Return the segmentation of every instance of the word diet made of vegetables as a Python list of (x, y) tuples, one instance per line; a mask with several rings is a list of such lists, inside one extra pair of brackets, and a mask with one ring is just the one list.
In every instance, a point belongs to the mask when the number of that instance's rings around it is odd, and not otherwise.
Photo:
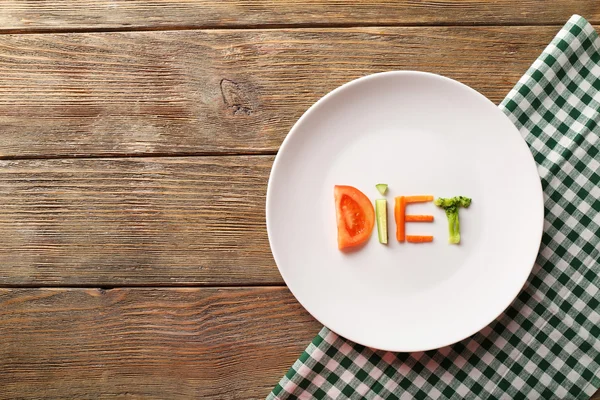
[[(367, 196), (355, 187), (349, 186), (335, 185), (334, 194), (336, 209), (338, 240), (338, 248), (342, 250), (364, 244), (370, 238), (376, 219), (377, 223), (379, 243), (388, 244), (387, 201), (384, 197), (375, 201), (375, 209)], [(432, 202), (445, 211), (448, 220), (449, 244), (460, 244), (460, 233), (459, 208), (469, 208), (472, 199), (462, 196), (458, 196), (450, 198), (437, 198), (434, 202), (434, 197), (429, 195), (418, 195), (416, 196), (399, 196), (395, 198), (394, 214), (396, 225), (396, 238), (398, 242), (425, 243), (433, 241), (433, 236), (415, 235), (405, 235), (405, 222), (433, 222), (434, 218), (432, 215), (412, 215), (406, 214), (406, 206), (413, 203)], [(384, 196), (387, 191), (388, 184), (377, 184), (376, 189)]]

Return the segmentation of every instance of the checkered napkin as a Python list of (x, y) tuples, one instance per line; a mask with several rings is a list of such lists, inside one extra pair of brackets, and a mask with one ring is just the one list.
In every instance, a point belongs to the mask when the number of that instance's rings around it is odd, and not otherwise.
[(350, 342), (324, 327), (273, 391), (267, 399), (381, 399), (588, 399), (600, 386), (600, 125), (600, 39), (590, 24), (580, 16), (573, 16), (499, 106), (519, 129), (534, 156), (543, 185), (545, 206), (544, 232), (540, 251), (531, 275), (517, 299), (497, 320), (473, 336), (453, 345), (432, 351), (412, 353), (394, 353), (375, 350)]

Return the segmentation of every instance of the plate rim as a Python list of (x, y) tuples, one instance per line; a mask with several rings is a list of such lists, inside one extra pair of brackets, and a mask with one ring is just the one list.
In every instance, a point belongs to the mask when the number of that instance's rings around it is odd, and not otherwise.
[[(340, 336), (358, 344), (375, 349), (394, 352), (420, 352), (438, 349), (452, 345), (468, 338), (479, 332), (503, 314), (516, 299), (528, 280), (536, 261), (542, 241), (545, 216), (545, 210), (542, 185), (536, 163), (529, 147), (517, 128), (507, 115), (502, 112), (490, 99), (466, 84), (439, 74), (428, 72), (412, 70), (394, 70), (370, 74), (351, 80), (332, 90), (313, 103), (298, 119), (290, 129), (282, 142), (272, 165), (268, 180), (265, 207), (265, 221), (270, 249), (277, 268), (287, 287), (294, 297), (311, 316), (321, 324)], [(426, 76), (430, 78), (444, 80), (469, 91), (494, 107), (509, 121), (521, 139), (521, 145), (526, 146), (529, 153), (528, 159), (531, 167), (535, 171), (541, 215), (539, 216), (538, 227), (539, 232), (536, 239), (537, 247), (528, 272), (516, 291), (508, 297), (509, 301), (504, 305), (500, 312), (479, 328), (460, 339), (425, 348), (395, 347), (384, 348), (352, 338), (352, 334), (343, 333), (331, 328), (320, 318), (315, 315), (305, 305), (290, 286), (283, 270), (279, 265), (272, 239), (272, 229), (269, 224), (272, 199), (274, 189), (272, 183), (283, 154), (289, 146), (291, 138), (302, 123), (312, 112), (329, 98), (352, 85), (383, 76), (398, 76), (401, 75), (415, 75)]]

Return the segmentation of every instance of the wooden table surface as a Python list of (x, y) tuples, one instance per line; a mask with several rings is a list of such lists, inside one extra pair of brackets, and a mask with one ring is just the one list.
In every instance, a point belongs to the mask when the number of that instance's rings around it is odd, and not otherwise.
[(600, 2), (585, 0), (430, 0), (326, 0), (5, 0), (0, 11), (0, 236), (0, 398), (86, 398), (227, 399), (264, 398), (320, 328), (288, 292), (270, 254), (265, 225), (264, 204), (268, 174), (279, 145), (294, 122), (313, 102), (342, 83), (378, 71), (409, 69), (440, 73), (470, 85), (497, 103), (501, 100), (572, 14), (579, 13), (595, 24), (600, 23)]

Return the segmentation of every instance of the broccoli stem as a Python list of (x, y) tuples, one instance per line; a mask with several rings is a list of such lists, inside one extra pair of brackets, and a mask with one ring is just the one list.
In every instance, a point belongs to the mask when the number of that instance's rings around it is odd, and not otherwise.
[(447, 212), (448, 223), (449, 239), (449, 243), (456, 244), (460, 243), (460, 225), (459, 220), (458, 209), (457, 209)]

